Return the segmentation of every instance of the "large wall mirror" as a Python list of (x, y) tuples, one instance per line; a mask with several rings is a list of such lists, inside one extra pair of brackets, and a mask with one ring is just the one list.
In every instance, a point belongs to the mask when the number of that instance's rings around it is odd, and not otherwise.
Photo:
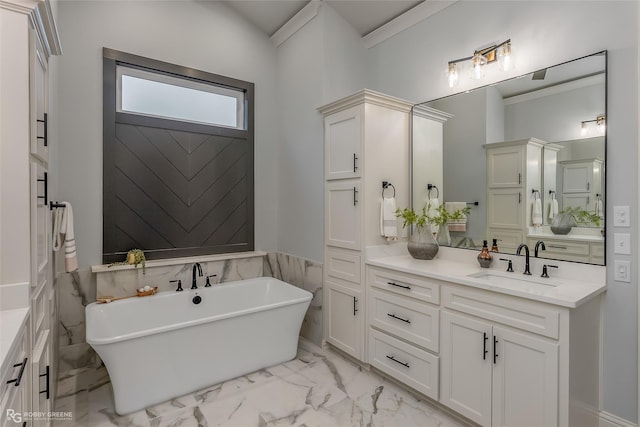
[(418, 104), (413, 108), (412, 125), (411, 197), (413, 209), (421, 209), (426, 203), (444, 205), (450, 214), (464, 207), (471, 208), (467, 216), (449, 224), (447, 235), (438, 235), (439, 244), (478, 250), (485, 240), (497, 239), (500, 252), (513, 254), (520, 243), (527, 243), (533, 252), (538, 240), (538, 257), (603, 265), (605, 261), (604, 229), (605, 225), (606, 111), (606, 51), (591, 55), (481, 88)]

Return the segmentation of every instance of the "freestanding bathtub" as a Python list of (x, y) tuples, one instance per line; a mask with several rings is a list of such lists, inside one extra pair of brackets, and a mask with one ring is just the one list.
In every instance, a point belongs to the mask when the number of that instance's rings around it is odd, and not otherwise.
[[(297, 352), (298, 337), (303, 318), (312, 298), (311, 293), (276, 279), (263, 277), (190, 290), (161, 292), (152, 296), (127, 299), (106, 304), (93, 303), (86, 306), (86, 339), (102, 359), (108, 371), (113, 386), (116, 412), (121, 415), (136, 411), (241, 375), (293, 359)], [(193, 300), (197, 295), (202, 299), (197, 305)]]

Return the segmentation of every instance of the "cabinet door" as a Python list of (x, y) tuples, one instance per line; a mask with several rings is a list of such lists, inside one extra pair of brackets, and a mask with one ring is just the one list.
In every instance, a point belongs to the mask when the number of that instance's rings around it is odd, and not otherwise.
[(524, 225), (524, 199), (523, 190), (519, 188), (507, 188), (505, 189), (490, 189), (487, 193), (488, 198), (487, 203), (487, 221), (488, 227), (507, 228), (521, 229)]
[(492, 331), (497, 340), (496, 349), (497, 355), (493, 370), (493, 427), (499, 427), (553, 427), (558, 425), (558, 345), (533, 336), (506, 328), (495, 326)]
[(325, 287), (327, 310), (327, 320), (325, 324), (327, 328), (327, 341), (348, 354), (359, 359), (361, 358), (362, 340), (363, 332), (363, 316), (360, 310), (362, 304), (360, 291), (333, 283), (327, 282)]
[(565, 209), (569, 207), (578, 207), (584, 210), (589, 211), (594, 211), (595, 207), (595, 200), (590, 193), (569, 193), (562, 195), (562, 208)]
[(332, 182), (326, 184), (325, 216), (326, 220), (325, 241), (327, 245), (350, 249), (359, 250), (361, 245), (361, 231), (360, 208), (360, 180), (348, 180), (350, 181)]
[(43, 162), (47, 163), (49, 158), (47, 119), (48, 105), (48, 75), (46, 59), (42, 46), (34, 30), (30, 29), (29, 33), (30, 51), (30, 70), (29, 68), (30, 91), (31, 153)]
[(325, 118), (325, 178), (328, 180), (361, 177), (361, 150), (362, 128), (362, 106), (356, 106), (343, 111), (338, 112)]
[(38, 161), (32, 160), (30, 167), (31, 169), (31, 283), (32, 287), (40, 286), (47, 280), (51, 247), (50, 238), (50, 212), (45, 197), (47, 190), (47, 181), (48, 179), (46, 170)]
[(443, 311), (441, 315), (441, 349), (440, 353), (441, 369), (441, 381), (440, 402), (445, 405), (483, 426), (491, 426), (492, 348), (492, 327), (490, 323), (454, 313)]
[[(52, 410), (51, 404), (52, 400), (51, 389), (53, 379), (50, 367), (51, 358), (49, 341), (50, 337), (49, 330), (45, 330), (40, 336), (33, 350), (31, 363), (32, 363), (32, 412), (47, 413)], [(51, 421), (45, 417), (42, 419), (34, 419), (32, 425), (37, 426), (46, 427), (51, 425)]]
[(563, 193), (588, 192), (591, 190), (593, 171), (593, 163), (578, 163), (576, 164), (563, 165)]
[(524, 161), (524, 146), (512, 146), (514, 147), (491, 148), (487, 149), (487, 185), (490, 187), (517, 187), (522, 185), (524, 177), (522, 172), (525, 170)]

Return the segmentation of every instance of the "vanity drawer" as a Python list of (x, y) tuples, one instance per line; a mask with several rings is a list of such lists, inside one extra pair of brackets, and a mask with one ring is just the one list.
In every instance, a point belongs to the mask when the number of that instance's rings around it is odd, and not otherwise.
[(439, 358), (429, 353), (374, 329), (369, 328), (369, 361), (371, 365), (433, 399), (438, 401), (439, 369)]
[(351, 253), (327, 249), (326, 252), (326, 261), (327, 275), (336, 278), (359, 284), (361, 283), (361, 256)]
[(439, 340), (439, 309), (426, 303), (372, 289), (369, 293), (369, 300), (368, 309), (370, 325), (401, 338), (421, 347), (437, 352)]
[(575, 255), (582, 256), (589, 256), (589, 243), (579, 242), (557, 241), (548, 240), (545, 243), (547, 253), (554, 253)]
[(603, 243), (590, 243), (590, 253), (591, 257), (590, 262), (600, 264), (604, 264), (605, 258), (605, 251)]
[(443, 306), (448, 308), (507, 325), (516, 328), (552, 338), (558, 339), (559, 333), (560, 311), (549, 309), (539, 304), (515, 297), (451, 286), (445, 286), (443, 290)]
[(523, 240), (523, 233), (517, 230), (496, 228), (489, 228), (488, 233), (490, 239), (498, 239), (499, 243), (500, 252), (507, 253), (514, 253), (519, 245)]
[(367, 279), (370, 286), (388, 291), (392, 293), (406, 296), (434, 304), (439, 304), (440, 298), (440, 287), (442, 282), (433, 279), (375, 267), (368, 267), (367, 274)]

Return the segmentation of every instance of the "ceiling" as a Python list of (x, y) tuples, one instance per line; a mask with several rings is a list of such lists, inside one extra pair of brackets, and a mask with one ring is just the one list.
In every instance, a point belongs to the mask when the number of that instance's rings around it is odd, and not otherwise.
[[(322, 0), (334, 9), (362, 36), (366, 35), (417, 5), (425, 0)], [(290, 19), (310, 2), (309, 0), (226, 0), (224, 1), (240, 14), (263, 31), (266, 35), (271, 36), (275, 33)]]

